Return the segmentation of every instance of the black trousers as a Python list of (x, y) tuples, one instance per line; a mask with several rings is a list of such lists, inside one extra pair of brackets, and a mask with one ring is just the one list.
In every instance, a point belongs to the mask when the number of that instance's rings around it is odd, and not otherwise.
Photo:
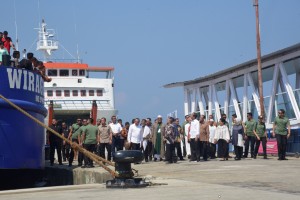
[(202, 155), (204, 160), (207, 161), (208, 155), (208, 151), (209, 143), (205, 141), (200, 141), (200, 151)]
[(54, 160), (55, 148), (56, 150), (59, 164), (63, 163), (62, 162), (62, 153), (61, 155), (62, 147), (62, 142), (60, 141), (50, 141), (50, 163), (53, 164), (54, 162)]
[[(120, 148), (121, 144), (120, 146), (121, 141), (120, 137), (117, 137), (113, 136), (112, 138), (112, 142), (111, 147), (112, 157), (114, 157), (115, 152), (121, 150)], [(123, 146), (124, 144), (124, 139), (123, 141)], [(122, 149), (123, 151), (123, 148)]]
[(191, 161), (200, 161), (200, 142), (198, 141), (195, 140), (197, 139), (190, 139), (190, 143), (191, 155)]
[(243, 155), (243, 147), (238, 146), (234, 145), (234, 149), (236, 157), (236, 158), (241, 159)]
[(287, 135), (284, 135), (276, 134), (277, 143), (278, 151), (278, 158), (281, 159), (285, 159), (286, 154), (287, 140)]
[(69, 159), (70, 151), (70, 145), (68, 144), (64, 144), (66, 145), (62, 145), (62, 156), (64, 161), (66, 161), (66, 159)]
[[(94, 153), (96, 149), (96, 144), (84, 144), (83, 147), (88, 151)], [(85, 166), (93, 166), (93, 162), (89, 157), (85, 156), (84, 157)]]
[(174, 144), (177, 154), (177, 158), (178, 156), (180, 160), (183, 160), (183, 157), (181, 147), (181, 142), (174, 142)]
[(131, 143), (131, 150), (141, 150), (141, 146), (140, 143)]
[(105, 152), (105, 148), (107, 152), (107, 160), (111, 161), (111, 144), (107, 143), (100, 143), (99, 145), (99, 149), (98, 153), (99, 151), (99, 156), (105, 159), (106, 159)]
[(147, 163), (149, 161), (149, 157), (151, 162), (152, 158), (152, 145), (153, 145), (151, 141), (147, 141), (147, 145), (145, 150), (143, 147), (144, 158)]
[(166, 161), (170, 163), (174, 163), (172, 162), (176, 163), (177, 161), (177, 156), (175, 152), (175, 144), (173, 143), (171, 144), (166, 144)]
[(254, 155), (255, 138), (255, 137), (256, 136), (247, 136), (247, 139), (245, 141), (245, 148), (244, 157), (248, 157), (250, 142), (251, 144), (251, 157), (255, 156)]
[(211, 159), (217, 158), (216, 157), (216, 144), (212, 143), (209, 143), (209, 155)]
[(255, 143), (255, 147), (254, 156), (257, 156), (260, 144), (262, 142), (263, 151), (263, 155), (266, 156), (266, 150), (267, 138), (265, 137), (260, 137), (260, 140), (256, 139)]
[(227, 149), (228, 145), (227, 141), (223, 139), (219, 139), (218, 142), (218, 157), (221, 158), (225, 158), (227, 157), (226, 153), (227, 155)]

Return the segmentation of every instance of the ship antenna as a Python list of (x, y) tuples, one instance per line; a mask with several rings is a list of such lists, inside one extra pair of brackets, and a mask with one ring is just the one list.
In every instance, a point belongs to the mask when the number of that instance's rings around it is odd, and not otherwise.
[(53, 39), (55, 34), (54, 30), (52, 29), (47, 29), (47, 23), (46, 25), (44, 18), (40, 27), (39, 29), (38, 27), (38, 34), (37, 50), (42, 51), (44, 55), (44, 62), (50, 61), (49, 60), (52, 54), (52, 52), (58, 49), (58, 41), (57, 41)]
[(18, 35), (17, 22), (16, 7), (16, 5), (15, 0), (14, 1), (14, 10), (15, 20), (15, 24), (16, 34), (15, 32), (16, 36), (16, 44), (15, 47), (17, 51), (18, 49), (18, 41), (19, 43), (18, 39)]
[(76, 44), (77, 53), (76, 51), (77, 55), (77, 62), (80, 63), (80, 62), (79, 47), (77, 33), (77, 21), (75, 8), (73, 3), (73, 13), (74, 23), (75, 35), (77, 46)]

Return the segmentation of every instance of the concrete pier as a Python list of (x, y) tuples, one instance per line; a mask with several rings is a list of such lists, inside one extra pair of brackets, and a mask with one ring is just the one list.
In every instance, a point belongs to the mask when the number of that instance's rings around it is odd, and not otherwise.
[[(6, 199), (15, 200), (26, 199), (37, 200), (41, 199), (62, 200), (70, 199), (74, 200), (87, 198), (93, 200), (108, 197), (111, 199), (118, 199), (122, 198), (131, 199), (140, 199), (144, 200), (153, 199), (173, 199), (228, 199), (232, 200), (237, 199), (252, 199), (293, 199), (298, 200), (300, 195), (300, 183), (299, 174), (300, 158), (291, 157), (286, 161), (278, 161), (276, 156), (266, 160), (259, 156), (256, 160), (250, 158), (239, 161), (230, 160), (221, 162), (217, 159), (204, 162), (198, 162), (181, 161), (176, 164), (166, 164), (163, 162), (156, 162), (144, 163), (132, 166), (139, 171), (139, 175), (154, 183), (154, 185), (143, 189), (106, 189), (104, 184), (100, 180), (95, 177), (105, 174), (104, 170), (98, 167), (90, 169), (73, 168), (73, 172), (78, 171), (80, 181), (90, 183), (99, 181), (99, 184), (88, 184), (40, 188), (5, 191), (0, 192), (0, 199)], [(54, 168), (64, 168), (68, 166), (54, 166)], [(86, 176), (86, 172), (91, 175)], [(87, 177), (94, 177), (92, 179)]]

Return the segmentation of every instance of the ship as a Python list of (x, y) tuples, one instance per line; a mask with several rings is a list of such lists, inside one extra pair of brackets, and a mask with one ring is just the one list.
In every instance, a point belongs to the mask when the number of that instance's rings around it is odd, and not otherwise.
[(42, 52), (44, 56), (44, 64), (46, 68), (46, 75), (52, 78), (52, 82), (45, 82), (44, 98), (45, 97), (44, 105), (48, 110), (48, 116), (45, 120), (46, 123), (51, 124), (51, 118), (54, 118), (61, 122), (65, 122), (69, 126), (76, 122), (77, 118), (85, 119), (90, 118), (94, 118), (94, 123), (96, 123), (96, 119), (104, 117), (109, 121), (112, 116), (117, 114), (117, 110), (115, 109), (114, 94), (114, 67), (109, 66), (101, 67), (94, 67), (84, 63), (82, 63), (80, 59), (68, 60), (52, 60), (51, 56), (54, 51), (58, 50), (59, 44), (57, 40), (55, 40), (55, 33), (53, 29), (47, 29), (47, 25), (43, 19), (41, 26), (38, 30), (38, 34), (37, 50)]

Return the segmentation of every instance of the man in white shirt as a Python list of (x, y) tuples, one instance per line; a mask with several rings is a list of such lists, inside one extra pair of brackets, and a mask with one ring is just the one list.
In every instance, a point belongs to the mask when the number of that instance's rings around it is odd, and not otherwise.
[(191, 153), (191, 157), (190, 161), (195, 161), (199, 162), (200, 160), (200, 143), (199, 139), (200, 131), (200, 124), (198, 120), (196, 119), (198, 114), (194, 113), (190, 115), (192, 116), (191, 117), (190, 130), (188, 135), (188, 139), (190, 142)]
[(184, 135), (185, 139), (184, 140), (185, 144), (186, 152), (187, 157), (190, 159), (191, 155), (190, 142), (188, 141), (188, 137), (190, 129), (190, 125), (191, 119), (190, 115), (187, 115), (186, 118), (186, 125), (185, 123), (184, 128), (185, 133)]
[(216, 128), (215, 123), (213, 119), (210, 119), (209, 122), (209, 134), (210, 132), (209, 137), (210, 135), (209, 140), (210, 146), (209, 151), (209, 155), (211, 159), (215, 159), (216, 157), (216, 144), (214, 143), (214, 139)]
[(117, 147), (117, 151), (122, 149), (119, 149), (120, 137), (122, 129), (121, 125), (118, 123), (117, 122), (116, 116), (113, 116), (111, 117), (112, 123), (109, 124), (112, 134), (112, 142), (111, 146), (112, 156), (114, 159), (114, 155)]
[(149, 153), (151, 153), (149, 149), (152, 144), (148, 141), (151, 141), (151, 130), (149, 126), (151, 122), (151, 121), (148, 120), (150, 119), (143, 119), (141, 123), (142, 125), (143, 137), (142, 148), (144, 152), (145, 163), (146, 162), (150, 161), (149, 160)]
[(128, 138), (128, 141), (131, 145), (131, 150), (140, 150), (142, 141), (143, 141), (143, 135), (142, 128), (139, 124), (140, 121), (137, 117), (134, 121), (134, 123), (130, 125), (127, 138)]

